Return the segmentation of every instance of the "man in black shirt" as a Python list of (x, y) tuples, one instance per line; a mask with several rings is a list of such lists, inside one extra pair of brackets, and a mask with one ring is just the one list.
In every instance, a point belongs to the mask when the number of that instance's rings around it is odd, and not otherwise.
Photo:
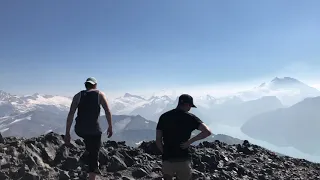
[[(209, 129), (197, 116), (193, 114), (188, 112), (192, 107), (196, 108), (193, 102), (193, 98), (187, 94), (182, 94), (179, 98), (178, 107), (165, 113), (160, 116), (159, 121), (157, 125), (156, 142), (158, 147), (162, 153), (162, 170), (165, 180), (171, 180), (175, 174), (179, 180), (187, 180), (191, 179), (192, 174), (191, 163), (191, 158), (188, 146), (194, 142), (205, 138), (211, 135), (211, 131)], [(202, 131), (198, 135), (190, 139), (192, 131), (196, 129)]]

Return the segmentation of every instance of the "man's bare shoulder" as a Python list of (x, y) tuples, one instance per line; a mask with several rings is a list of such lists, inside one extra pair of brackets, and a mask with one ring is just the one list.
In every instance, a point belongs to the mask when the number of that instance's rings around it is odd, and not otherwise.
[(99, 96), (103, 98), (107, 97), (106, 96), (106, 95), (103, 91), (99, 90)]
[(99, 90), (100, 103), (103, 107), (105, 110), (109, 110), (108, 101), (104, 92), (100, 91)]
[(107, 98), (105, 93), (101, 91), (99, 91), (99, 96), (101, 101), (107, 101)]

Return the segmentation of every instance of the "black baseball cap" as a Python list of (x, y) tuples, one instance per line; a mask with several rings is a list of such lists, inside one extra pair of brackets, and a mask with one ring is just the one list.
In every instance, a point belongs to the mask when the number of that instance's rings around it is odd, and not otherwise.
[(183, 94), (179, 96), (179, 102), (177, 103), (181, 104), (184, 103), (188, 103), (192, 105), (192, 107), (196, 108), (198, 108), (194, 105), (192, 96), (191, 96), (187, 94)]

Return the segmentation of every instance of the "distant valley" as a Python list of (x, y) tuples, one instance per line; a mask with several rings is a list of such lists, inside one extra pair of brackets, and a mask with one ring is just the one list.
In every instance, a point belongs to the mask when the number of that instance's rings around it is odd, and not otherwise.
[(320, 125), (320, 97), (313, 98), (308, 98), (292, 106), (287, 108), (283, 108), (268, 112), (260, 114), (249, 119), (241, 128), (243, 132), (253, 138), (263, 140), (271, 143), (281, 147), (291, 146), (305, 153), (316, 155), (320, 155), (320, 143), (318, 143), (318, 138), (320, 137), (320, 133), (319, 129)]

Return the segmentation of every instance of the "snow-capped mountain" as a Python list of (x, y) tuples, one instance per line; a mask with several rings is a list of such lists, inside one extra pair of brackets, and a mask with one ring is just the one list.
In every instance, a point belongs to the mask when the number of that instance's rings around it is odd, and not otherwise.
[(54, 106), (50, 106), (47, 108), (43, 105), (42, 108), (36, 109), (26, 112), (18, 113), (14, 115), (2, 117), (0, 119), (0, 132), (5, 136), (14, 136), (27, 137), (31, 137), (39, 135), (44, 134), (51, 131), (56, 131), (64, 127), (65, 128), (67, 113), (67, 111), (62, 111)]
[(134, 111), (137, 108), (144, 105), (147, 101), (147, 100), (140, 96), (129, 94), (131, 93), (125, 93), (124, 96), (111, 100), (110, 104), (111, 108), (110, 108), (113, 113), (113, 114), (122, 115), (127, 115)]
[[(280, 108), (284, 105), (291, 105), (300, 101), (307, 97), (312, 97), (320, 95), (319, 91), (293, 78), (286, 77), (282, 78), (275, 78), (267, 83), (263, 83), (259, 86), (247, 91), (225, 97), (217, 98), (210, 94), (202, 96), (194, 96), (194, 101), (198, 108), (192, 108), (191, 112), (199, 116), (203, 121), (208, 123), (213, 122), (220, 122), (232, 125), (238, 125), (243, 123), (249, 118), (260, 113)], [(23, 96), (17, 96), (0, 90), (0, 131), (10, 134), (24, 130), (33, 131), (36, 129), (44, 130), (42, 132), (65, 126), (65, 119), (71, 103), (71, 98), (67, 97), (36, 94)], [(120, 97), (113, 99), (109, 99), (109, 104), (113, 115), (127, 115), (131, 117), (139, 115), (147, 120), (157, 122), (161, 114), (173, 108), (175, 108), (178, 102), (178, 94), (175, 98), (171, 98), (172, 92), (169, 96), (162, 94), (168, 91), (161, 91), (161, 93), (156, 93), (150, 98), (127, 93)], [(123, 120), (120, 124), (113, 126), (120, 130), (128, 121), (133, 122), (128, 118)], [(17, 123), (25, 128), (15, 126)]]
[(169, 96), (164, 95), (158, 96), (154, 95), (151, 97), (146, 99), (141, 96), (135, 95), (129, 93), (125, 93), (125, 95), (121, 97), (116, 98), (110, 101), (111, 110), (113, 114), (122, 115), (140, 115), (147, 119), (151, 120), (155, 120), (156, 119), (158, 114), (164, 110), (167, 106), (167, 105), (173, 101)]
[(43, 95), (37, 93), (29, 96), (23, 96), (19, 98), (24, 101), (27, 106), (32, 107), (40, 105), (51, 105), (56, 107), (62, 110), (68, 110), (71, 104), (71, 98), (61, 96)]
[(143, 105), (139, 106), (133, 110), (130, 114), (133, 115), (140, 115), (146, 118), (147, 119), (154, 120), (158, 118), (159, 113), (161, 113), (168, 105), (168, 104), (174, 101), (167, 96), (160, 96), (162, 97), (156, 96), (152, 96), (152, 97), (145, 101), (145, 102)]
[(23, 111), (24, 108), (23, 107), (24, 102), (18, 97), (10, 94), (6, 92), (0, 90), (0, 117), (5, 116), (7, 116), (13, 113)]
[[(241, 119), (238, 115), (238, 121), (242, 123), (244, 122), (246, 117), (250, 117), (258, 113), (283, 107), (292, 105), (302, 100), (307, 97), (312, 97), (320, 95), (320, 92), (316, 89), (305, 84), (300, 81), (293, 78), (287, 77), (280, 78), (276, 77), (269, 82), (263, 83), (259, 86), (253, 88), (253, 89), (232, 95), (217, 98), (210, 94), (202, 96), (194, 96), (194, 100), (198, 108), (191, 111), (201, 117), (206, 121), (213, 121), (230, 122), (234, 125), (237, 120), (237, 114), (241, 114)], [(173, 99), (168, 96), (162, 94), (158, 96), (153, 96), (149, 99), (134, 95), (126, 95), (117, 99), (111, 103), (114, 107), (112, 109), (114, 114), (125, 114), (136, 115), (138, 114), (150, 120), (157, 121), (159, 116), (166, 111), (167, 111), (177, 106), (177, 97), (173, 98)], [(256, 112), (249, 110), (249, 107), (256, 110)], [(115, 107), (120, 107), (123, 109), (119, 110)], [(239, 109), (243, 109), (242, 113)]]
[(207, 95), (203, 96), (199, 96), (194, 98), (194, 101), (198, 103), (196, 104), (200, 104), (198, 105), (204, 108), (209, 108), (213, 105), (217, 103), (218, 99), (217, 99), (210, 95)]
[[(65, 131), (65, 127), (67, 115), (71, 102), (71, 98), (60, 96), (56, 96), (36, 94), (25, 96), (20, 96), (12, 95), (3, 91), (0, 91), (0, 132), (4, 137), (9, 136), (27, 137), (27, 138), (41, 135), (52, 131), (63, 134)], [(131, 139), (124, 135), (134, 131), (142, 131), (155, 130), (156, 122), (150, 121), (139, 115), (135, 116), (117, 115), (113, 115), (113, 126), (116, 139), (122, 141), (130, 140)], [(101, 127), (103, 131), (107, 131), (107, 121), (105, 116), (101, 116), (99, 120), (101, 123)], [(134, 99), (139, 99), (143, 100), (144, 99), (130, 94), (126, 94), (123, 98)], [(71, 130), (73, 138), (77, 138), (77, 137), (73, 130), (73, 125)], [(144, 137), (142, 133), (140, 139)], [(125, 100), (122, 102), (129, 102)], [(136, 142), (127, 142), (132, 143)]]
[(28, 112), (44, 106), (53, 106), (62, 110), (68, 110), (68, 107), (69, 109), (71, 103), (71, 99), (67, 97), (60, 96), (42, 95), (37, 93), (32, 95), (21, 96), (13, 95), (9, 93), (0, 90), (0, 117), (3, 116), (7, 116), (13, 113), (19, 113)]
[(263, 83), (259, 86), (251, 90), (243, 92), (239, 92), (236, 96), (240, 97), (245, 100), (250, 100), (259, 98), (265, 96), (276, 96), (284, 105), (289, 106), (299, 102), (308, 97), (315, 97), (320, 95), (320, 91), (315, 88), (311, 87), (300, 81), (296, 79), (289, 77), (285, 77), (281, 78), (277, 77), (267, 83)]
[(71, 103), (71, 99), (67, 97), (60, 96), (42, 95), (37, 93), (32, 95), (19, 96), (15, 95), (2, 91), (0, 91), (0, 132), (5, 135), (22, 136), (29, 137), (35, 135), (46, 133), (47, 131), (54, 130), (65, 124), (65, 120)]

